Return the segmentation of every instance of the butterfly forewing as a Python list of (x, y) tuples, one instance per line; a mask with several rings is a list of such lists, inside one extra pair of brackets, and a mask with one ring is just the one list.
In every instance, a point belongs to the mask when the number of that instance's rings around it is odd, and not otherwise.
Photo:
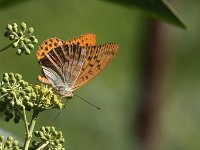
[(61, 45), (63, 45), (64, 41), (55, 37), (56, 38), (50, 38), (44, 41), (43, 42), (39, 47), (39, 48), (36, 53), (38, 60), (40, 60), (45, 57), (47, 53), (48, 53), (53, 49)]
[(86, 47), (89, 46), (95, 46), (96, 44), (96, 36), (94, 34), (90, 33), (85, 33), (87, 34), (84, 34), (78, 37), (74, 38), (71, 39), (66, 41), (65, 44), (73, 44)]
[(96, 46), (87, 47), (86, 50), (86, 55), (84, 63), (77, 80), (73, 88), (73, 90), (74, 90), (84, 85), (89, 81), (95, 77), (108, 65), (115, 55), (118, 48), (118, 45), (114, 43), (110, 43), (108, 44), (107, 44)]

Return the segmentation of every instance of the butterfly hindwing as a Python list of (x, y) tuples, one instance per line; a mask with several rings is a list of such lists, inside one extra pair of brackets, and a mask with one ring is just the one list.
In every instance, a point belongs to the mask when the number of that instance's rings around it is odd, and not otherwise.
[[(82, 67), (85, 56), (85, 49), (86, 48), (75, 45), (63, 45), (51, 50), (41, 61), (40, 59), (40, 63), (43, 69), (44, 74), (53, 86), (59, 86), (55, 83), (61, 83), (59, 84), (65, 85), (70, 89), (72, 88), (75, 83), (78, 76)], [(59, 77), (58, 82), (54, 83), (53, 82), (52, 80), (55, 80), (58, 75)], [(61, 79), (62, 81), (62, 82), (60, 81)]]
[(64, 85), (63, 79), (52, 69), (48, 67), (42, 66), (42, 68), (44, 72), (44, 73), (48, 80), (52, 85), (53, 87), (62, 86)]

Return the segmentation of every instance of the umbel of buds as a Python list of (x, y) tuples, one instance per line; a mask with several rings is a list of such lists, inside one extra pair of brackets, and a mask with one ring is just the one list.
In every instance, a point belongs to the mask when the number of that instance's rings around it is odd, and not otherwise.
[(0, 136), (0, 150), (20, 150), (19, 146), (18, 145), (18, 141), (13, 139), (13, 137), (9, 136), (5, 141), (3, 136)]
[(34, 134), (36, 137), (40, 138), (41, 141), (40, 142), (34, 141), (33, 140), (32, 145), (36, 148), (44, 148), (45, 146), (45, 149), (60, 150), (65, 150), (62, 146), (63, 142), (64, 144), (64, 139), (61, 131), (56, 131), (54, 127), (46, 126), (47, 127), (42, 126), (39, 131), (35, 131)]
[(63, 104), (62, 104), (59, 96), (53, 93), (53, 91), (49, 88), (48, 88), (43, 85), (37, 85), (33, 86), (27, 82), (23, 80), (21, 75), (17, 73), (16, 74), (12, 73), (4, 73), (2, 79), (2, 81), (0, 81), (0, 111), (1, 113), (2, 111), (5, 116), (5, 120), (8, 121), (13, 118), (15, 123), (18, 123), (21, 118), (22, 118), (22, 114), (24, 110), (29, 111), (33, 109), (35, 111), (40, 112), (46, 110), (55, 108), (59, 109), (63, 108)]
[(34, 48), (34, 44), (38, 43), (38, 39), (34, 36), (32, 35), (34, 31), (35, 30), (31, 27), (28, 28), (26, 24), (26, 23), (23, 22), (19, 25), (15, 23), (6, 25), (6, 32), (4, 34), (5, 37), (9, 38), (9, 40), (13, 41), (12, 46), (14, 48), (18, 48), (17, 51), (18, 56), (24, 52), (25, 52), (25, 54), (29, 55)]

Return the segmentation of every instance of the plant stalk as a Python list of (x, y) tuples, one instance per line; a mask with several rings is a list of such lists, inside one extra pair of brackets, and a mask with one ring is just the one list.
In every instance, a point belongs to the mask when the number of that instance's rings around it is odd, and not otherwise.
[(28, 150), (29, 148), (30, 143), (32, 136), (32, 135), (35, 125), (39, 112), (34, 110), (33, 109), (33, 114), (30, 124), (28, 131), (28, 135), (27, 133), (26, 136), (24, 146), (24, 150)]

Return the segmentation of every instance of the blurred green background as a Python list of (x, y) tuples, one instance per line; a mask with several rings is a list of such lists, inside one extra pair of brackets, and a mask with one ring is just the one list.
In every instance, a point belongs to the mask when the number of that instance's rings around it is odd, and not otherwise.
[[(75, 93), (102, 108), (100, 111), (92, 107), (75, 97), (67, 103), (66, 109), (62, 110), (56, 121), (55, 118), (59, 111), (54, 110), (45, 112), (40, 115), (37, 122), (36, 128), (46, 125), (51, 125), (62, 131), (66, 140), (65, 147), (71, 150), (86, 150), (90, 149), (99, 150), (131, 150), (140, 147), (138, 140), (136, 111), (138, 111), (139, 103), (138, 93), (141, 93), (141, 89), (142, 79), (140, 75), (143, 68), (142, 63), (143, 59), (141, 53), (142, 49), (146, 43), (146, 39), (148, 26), (148, 20), (142, 12), (125, 6), (104, 1), (92, 0), (77, 0), (73, 1), (65, 0), (37, 0), (33, 1), (24, 1), (0, 8), (0, 34), (0, 46), (3, 47), (10, 43), (3, 35), (6, 25), (13, 22), (20, 23), (23, 21), (35, 29), (34, 35), (38, 38), (39, 42), (35, 49), (46, 39), (52, 37), (56, 37), (66, 40), (80, 35), (86, 33), (94, 33), (97, 38), (97, 44), (101, 44), (111, 42), (116, 42), (119, 46), (118, 54), (107, 68), (96, 78), (85, 86), (76, 91)], [(177, 28), (170, 25), (162, 24), (164, 46), (166, 46), (164, 71), (160, 80), (161, 87), (160, 91), (159, 108), (157, 114), (159, 119), (154, 123), (158, 126), (154, 130), (157, 136), (155, 144), (157, 149), (168, 150), (176, 149), (187, 150), (195, 150), (200, 149), (200, 108), (199, 110), (200, 102), (200, 72), (198, 68), (200, 52), (199, 49), (200, 45), (199, 40), (200, 33), (199, 28), (200, 24), (199, 17), (200, 1), (192, 1), (180, 0), (180, 1), (172, 3), (187, 23), (188, 30), (186, 31)], [(0, 74), (7, 72), (17, 72), (23, 75), (24, 79), (34, 84), (38, 82), (37, 77), (41, 70), (34, 52), (28, 56), (16, 56), (14, 49), (9, 49), (0, 53)], [(23, 123), (15, 124), (11, 121), (5, 124), (4, 120), (0, 120), (0, 126), (1, 130), (7, 130), (20, 138), (23, 143), (24, 133), (24, 127)]]

